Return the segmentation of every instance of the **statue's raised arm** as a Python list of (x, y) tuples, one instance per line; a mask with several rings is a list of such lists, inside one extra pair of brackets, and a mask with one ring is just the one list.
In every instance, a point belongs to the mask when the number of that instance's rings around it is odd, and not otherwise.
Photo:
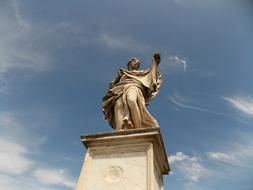
[(160, 53), (156, 52), (158, 53), (155, 53), (152, 57), (152, 62), (151, 69), (155, 71), (156, 72), (157, 72), (157, 68), (159, 63), (160, 63), (161, 56)]
[(160, 63), (161, 57), (160, 53), (156, 52), (158, 53), (155, 53), (152, 57), (151, 73), (152, 79), (152, 87), (150, 99), (146, 102), (150, 102), (157, 94), (158, 93), (162, 82), (161, 75), (158, 70), (158, 66)]
[(161, 83), (161, 76), (158, 70), (158, 65), (160, 62), (160, 53), (155, 53), (152, 58), (151, 68), (146, 70), (139, 70), (140, 62), (139, 58), (133, 58), (129, 60), (127, 65), (128, 69), (120, 69), (116, 78), (113, 83), (109, 86), (108, 94), (103, 98), (103, 110), (105, 117), (108, 121), (112, 128), (119, 130), (136, 128), (155, 127), (159, 127), (157, 122), (151, 115), (147, 110), (145, 106), (150, 102), (152, 98), (156, 96), (159, 90)]

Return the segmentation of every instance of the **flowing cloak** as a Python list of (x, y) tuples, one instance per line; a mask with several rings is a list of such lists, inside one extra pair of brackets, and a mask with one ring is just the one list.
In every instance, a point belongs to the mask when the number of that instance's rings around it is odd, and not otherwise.
[(105, 116), (112, 128), (116, 129), (115, 118), (115, 102), (120, 99), (123, 103), (125, 110), (128, 110), (124, 114), (127, 121), (131, 126), (131, 113), (129, 112), (127, 103), (125, 97), (126, 99), (125, 93), (128, 89), (135, 86), (138, 92), (138, 95), (142, 103), (138, 105), (141, 111), (142, 127), (159, 127), (156, 121), (150, 114), (147, 110), (145, 106), (149, 104), (152, 99), (156, 96), (159, 90), (161, 83), (161, 76), (157, 68), (157, 64), (153, 63), (151, 68), (146, 70), (137, 70), (131, 71), (120, 69), (117, 76), (115, 80), (110, 83), (109, 88), (107, 95), (103, 97), (103, 112)]

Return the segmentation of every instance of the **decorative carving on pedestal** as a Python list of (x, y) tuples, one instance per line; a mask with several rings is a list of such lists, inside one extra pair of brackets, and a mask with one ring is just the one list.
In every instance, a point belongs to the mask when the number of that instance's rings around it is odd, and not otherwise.
[(122, 179), (124, 176), (124, 171), (121, 167), (117, 166), (109, 166), (106, 170), (104, 176), (105, 181), (109, 182), (110, 183), (116, 182), (122, 180)]

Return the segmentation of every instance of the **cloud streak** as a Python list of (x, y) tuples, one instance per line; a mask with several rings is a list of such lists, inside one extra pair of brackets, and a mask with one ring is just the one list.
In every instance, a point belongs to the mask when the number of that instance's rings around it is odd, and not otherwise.
[(235, 155), (227, 153), (221, 152), (207, 152), (207, 154), (208, 158), (215, 161), (219, 161), (224, 163), (233, 164), (235, 165), (239, 163), (238, 162), (236, 159)]
[(64, 186), (69, 188), (74, 189), (75, 185), (75, 184), (71, 178), (72, 177), (68, 176), (64, 170), (60, 170), (60, 169), (57, 170), (45, 168), (38, 168), (34, 173), (35, 178), (42, 183), (48, 185), (55, 185)]
[(212, 110), (196, 106), (185, 104), (182, 103), (178, 101), (173, 97), (170, 95), (168, 95), (170, 100), (171, 100), (171, 102), (180, 107), (187, 108), (185, 109), (190, 109), (202, 112), (204, 112), (217, 115), (227, 117), (231, 119), (234, 119), (231, 116), (225, 113)]
[[(252, 135), (251, 133), (249, 137), (248, 135), (250, 134), (245, 134), (240, 137), (241, 138), (235, 139), (233, 139), (233, 143), (232, 141), (229, 146), (224, 147), (220, 150), (218, 151), (212, 151), (206, 152), (206, 155), (208, 159), (208, 161), (216, 171), (217, 176), (219, 176), (225, 179), (229, 179), (242, 175), (251, 175), (253, 167), (252, 168), (253, 154), (253, 146)], [(220, 168), (224, 168), (221, 171)]]
[(250, 97), (223, 97), (223, 99), (230, 103), (232, 106), (241, 112), (246, 114), (252, 117), (253, 117), (253, 99)]

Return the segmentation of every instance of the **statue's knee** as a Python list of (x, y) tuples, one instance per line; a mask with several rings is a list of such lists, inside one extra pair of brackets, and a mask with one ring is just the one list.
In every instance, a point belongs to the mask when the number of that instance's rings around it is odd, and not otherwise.
[(133, 96), (129, 96), (127, 100), (128, 105), (131, 107), (135, 107), (137, 104), (137, 98)]
[(136, 101), (132, 99), (128, 99), (127, 103), (128, 101), (128, 105), (135, 105), (136, 103)]
[(120, 99), (116, 101), (115, 104), (115, 110), (120, 110), (120, 112), (123, 107), (123, 104), (122, 99), (121, 101)]
[(135, 89), (130, 88), (127, 92), (127, 99), (131, 101), (136, 101), (137, 97), (137, 93)]

